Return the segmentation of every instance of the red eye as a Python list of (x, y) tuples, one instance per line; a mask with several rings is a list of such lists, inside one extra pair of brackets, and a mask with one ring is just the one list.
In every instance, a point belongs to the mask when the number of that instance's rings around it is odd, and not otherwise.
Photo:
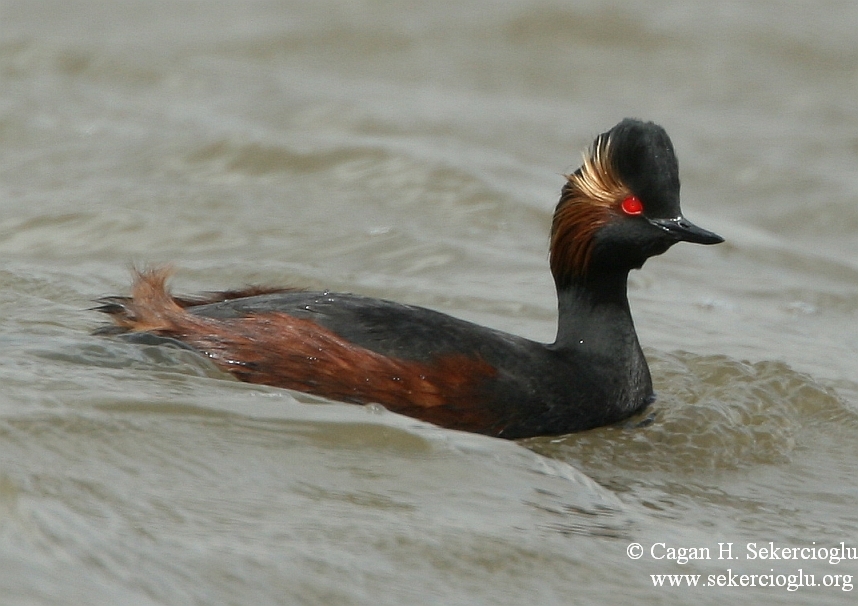
[(628, 215), (641, 215), (644, 209), (643, 204), (637, 196), (629, 196), (624, 199), (621, 204), (621, 208), (624, 213)]

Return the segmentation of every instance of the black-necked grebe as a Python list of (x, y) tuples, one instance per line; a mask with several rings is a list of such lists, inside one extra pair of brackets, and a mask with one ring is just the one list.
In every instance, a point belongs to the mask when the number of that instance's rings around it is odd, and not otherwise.
[(659, 125), (627, 119), (597, 137), (582, 166), (568, 177), (554, 214), (550, 243), (550, 264), (558, 296), (559, 320), (555, 343), (542, 344), (419, 307), (360, 296), (268, 288), (231, 291), (196, 300), (171, 297), (165, 286), (167, 270), (139, 272), (130, 297), (105, 298), (99, 310), (112, 315), (115, 326), (102, 332), (145, 332), (178, 340), (198, 350), (241, 380), (302, 391), (345, 402), (382, 404), (390, 410), (451, 428), (506, 438), (562, 434), (614, 423), (644, 409), (653, 399), (651, 376), (635, 332), (626, 292), (628, 272), (680, 241), (714, 245), (724, 239), (687, 221), (680, 211), (678, 165), (669, 136)]

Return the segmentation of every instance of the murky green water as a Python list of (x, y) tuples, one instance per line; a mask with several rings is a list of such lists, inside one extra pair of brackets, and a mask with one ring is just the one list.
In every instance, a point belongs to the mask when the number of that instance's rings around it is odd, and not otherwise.
[[(858, 47), (855, 42), (858, 6), (851, 3), (553, 2), (221, 2), (1, 0), (0, 22), (0, 604), (602, 604), (616, 600), (653, 604), (721, 603), (824, 604), (853, 601), (846, 578), (858, 573), (858, 561), (747, 559), (761, 547), (858, 547), (858, 321)], [(655, 120), (668, 128), (680, 156), (684, 210), (691, 219), (729, 239), (716, 248), (679, 245), (632, 276), (629, 295), (660, 398), (646, 419), (575, 435), (513, 443), (442, 430), (371, 407), (361, 408), (233, 381), (189, 351), (93, 338), (93, 298), (128, 290), (130, 264), (175, 263), (177, 291), (191, 292), (266, 283), (344, 290), (410, 302), (540, 340), (553, 339), (555, 304), (546, 251), (549, 220), (563, 179), (593, 137), (627, 115)], [(770, 575), (773, 587), (718, 587), (720, 574)], [(701, 574), (698, 587), (653, 587), (653, 574)], [(710, 557), (681, 564), (667, 557), (669, 547)], [(809, 575), (819, 586), (788, 589), (789, 575)], [(639, 560), (626, 555), (634, 542), (643, 550)], [(730, 542), (735, 560), (718, 559)]]

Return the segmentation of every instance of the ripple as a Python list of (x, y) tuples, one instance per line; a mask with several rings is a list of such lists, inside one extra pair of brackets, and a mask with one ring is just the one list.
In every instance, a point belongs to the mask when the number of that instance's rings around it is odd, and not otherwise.
[(383, 151), (366, 147), (356, 148), (339, 148), (309, 152), (297, 151), (284, 146), (255, 142), (241, 143), (225, 140), (221, 140), (209, 144), (189, 154), (187, 160), (189, 164), (209, 165), (221, 172), (230, 172), (253, 176), (258, 176), (273, 173), (304, 173), (322, 171), (346, 164), (370, 164), (381, 161), (388, 155)]
[(321, 52), (338, 53), (349, 55), (368, 55), (407, 51), (414, 42), (412, 36), (386, 28), (380, 28), (376, 22), (371, 30), (357, 29), (351, 26), (324, 26), (313, 31), (302, 31), (294, 30), (274, 36), (254, 36), (236, 43), (227, 42), (219, 44), (219, 52), (227, 56), (263, 61), (287, 59), (297, 53), (302, 54), (308, 52), (316, 56)]
[(120, 83), (138, 87), (150, 87), (161, 83), (165, 77), (165, 69), (159, 66), (140, 64), (140, 55), (106, 48), (96, 43), (85, 43), (78, 41), (67, 43), (44, 36), (38, 38), (26, 36), (17, 36), (0, 44), (0, 72), (10, 77), (23, 78), (45, 73), (74, 78), (87, 77), (96, 80), (108, 80), (114, 84)]
[(507, 24), (505, 32), (508, 39), (515, 44), (530, 44), (544, 46), (598, 44), (649, 50), (664, 48), (679, 41), (676, 37), (645, 26), (641, 21), (608, 9), (589, 12), (582, 10), (559, 9), (553, 7), (534, 10), (528, 10), (526, 14), (514, 18)]
[(557, 438), (538, 438), (525, 441), (525, 445), (540, 453), (572, 462), (586, 462), (588, 466), (687, 473), (784, 462), (789, 459), (804, 428), (820, 424), (849, 423), (858, 426), (858, 419), (833, 389), (821, 384), (808, 375), (794, 371), (785, 363), (776, 361), (742, 362), (725, 356), (701, 355), (679, 352), (669, 354), (648, 352), (659, 400), (642, 417), (651, 423), (630, 423)]

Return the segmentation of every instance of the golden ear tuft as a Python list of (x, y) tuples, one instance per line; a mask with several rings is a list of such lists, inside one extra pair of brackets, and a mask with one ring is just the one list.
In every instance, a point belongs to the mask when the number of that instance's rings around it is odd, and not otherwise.
[(610, 138), (606, 135), (599, 135), (589, 153), (584, 154), (583, 165), (574, 173), (567, 176), (568, 181), (564, 187), (554, 215), (551, 233), (550, 256), (551, 269), (557, 284), (567, 283), (572, 277), (585, 275), (591, 258), (595, 233), (611, 219), (613, 207), (632, 193), (620, 178), (611, 160)]
[(597, 139), (590, 153), (585, 153), (583, 163), (579, 171), (567, 176), (572, 187), (580, 193), (581, 201), (604, 206), (611, 206), (627, 196), (632, 194), (619, 177), (616, 170), (611, 161), (610, 138), (606, 135), (601, 135)]

